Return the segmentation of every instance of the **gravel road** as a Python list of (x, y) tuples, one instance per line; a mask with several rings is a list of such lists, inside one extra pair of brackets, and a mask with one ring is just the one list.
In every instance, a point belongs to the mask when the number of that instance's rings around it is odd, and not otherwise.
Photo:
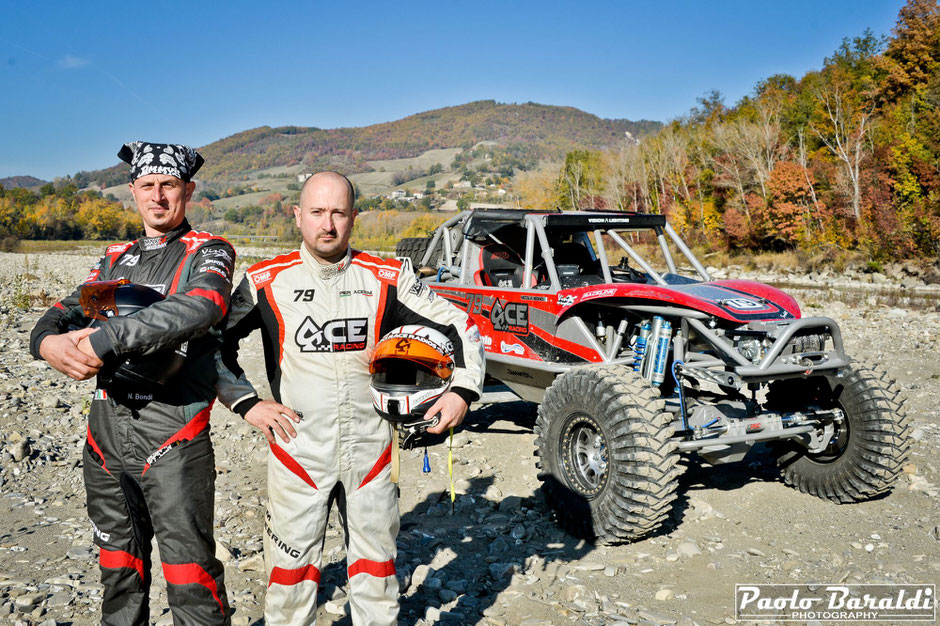
[[(901, 480), (889, 496), (863, 504), (835, 505), (785, 487), (776, 468), (762, 457), (711, 469), (691, 462), (681, 479), (679, 499), (666, 526), (650, 539), (627, 545), (600, 548), (567, 535), (556, 527), (539, 490), (533, 455), (536, 406), (521, 402), (478, 403), (453, 443), (457, 499), (453, 512), (448, 496), (447, 449), (442, 439), (427, 446), (432, 472), (421, 474), (423, 449), (402, 452), (400, 553), (397, 566), (403, 587), (401, 623), (516, 624), (733, 624), (734, 583), (935, 583), (940, 577), (940, 290), (913, 277), (892, 277), (766, 274), (753, 278), (790, 284), (806, 315), (827, 315), (840, 323), (849, 355), (884, 367), (902, 388), (912, 420), (913, 448)], [(45, 306), (83, 280), (96, 257), (83, 250), (74, 254), (0, 255), (0, 622), (26, 624), (97, 624), (101, 594), (91, 528), (85, 516), (80, 464), (84, 433), (83, 411), (93, 390), (92, 382), (77, 383), (32, 360), (27, 351), (28, 333)], [(235, 624), (260, 624), (265, 586), (261, 550), (266, 452), (261, 435), (224, 408), (214, 408), (211, 421), (217, 456), (216, 531)], [(333, 515), (325, 545), (320, 623), (348, 624), (341, 526)], [(156, 554), (151, 612), (155, 624), (171, 624), (163, 579)], [(243, 354), (254, 354), (246, 368), (255, 382), (263, 381), (260, 338), (253, 336), (244, 345)]]

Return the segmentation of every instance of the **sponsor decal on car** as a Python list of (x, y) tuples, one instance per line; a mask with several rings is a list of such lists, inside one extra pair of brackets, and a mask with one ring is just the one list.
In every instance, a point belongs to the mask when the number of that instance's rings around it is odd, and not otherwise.
[(719, 301), (719, 304), (728, 308), (738, 310), (753, 310), (766, 308), (763, 303), (745, 298), (732, 298)]
[(558, 304), (562, 306), (570, 306), (574, 304), (577, 300), (577, 296), (570, 294), (558, 295)]
[(503, 303), (498, 298), (491, 308), (490, 320), (493, 325), (494, 330), (508, 332), (520, 335), (527, 335), (529, 331), (528, 314), (528, 304), (509, 302)]
[(481, 294), (475, 294), (471, 296), (467, 306), (468, 313), (472, 315), (483, 315), (484, 296)]
[(582, 294), (581, 299), (582, 301), (595, 298), (613, 296), (617, 292), (617, 288), (606, 288), (608, 289), (603, 289), (592, 291)]
[(521, 344), (507, 343), (504, 341), (500, 341), (500, 349), (503, 354), (513, 353), (519, 356), (523, 356), (525, 352), (525, 348)]

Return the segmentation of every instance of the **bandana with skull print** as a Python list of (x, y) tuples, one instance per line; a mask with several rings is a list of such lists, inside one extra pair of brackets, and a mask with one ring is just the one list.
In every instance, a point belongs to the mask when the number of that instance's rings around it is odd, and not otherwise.
[(190, 147), (177, 144), (164, 144), (136, 141), (124, 144), (118, 155), (121, 160), (131, 165), (131, 182), (147, 174), (162, 174), (176, 177), (188, 183), (204, 163), (203, 157)]

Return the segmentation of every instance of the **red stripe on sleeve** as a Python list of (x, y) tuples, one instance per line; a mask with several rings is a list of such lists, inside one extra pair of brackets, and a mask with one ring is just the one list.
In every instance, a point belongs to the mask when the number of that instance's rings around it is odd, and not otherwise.
[(226, 308), (223, 296), (215, 291), (198, 288), (187, 292), (186, 295), (196, 296), (205, 298), (211, 301), (222, 310), (223, 314), (226, 312)]

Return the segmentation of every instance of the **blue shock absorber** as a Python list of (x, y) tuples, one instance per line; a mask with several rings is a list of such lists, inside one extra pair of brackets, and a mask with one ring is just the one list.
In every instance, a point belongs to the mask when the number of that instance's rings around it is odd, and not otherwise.
[(648, 340), (651, 330), (651, 325), (649, 321), (645, 321), (641, 326), (634, 347), (634, 360), (633, 369), (637, 372), (641, 371), (648, 345)]

